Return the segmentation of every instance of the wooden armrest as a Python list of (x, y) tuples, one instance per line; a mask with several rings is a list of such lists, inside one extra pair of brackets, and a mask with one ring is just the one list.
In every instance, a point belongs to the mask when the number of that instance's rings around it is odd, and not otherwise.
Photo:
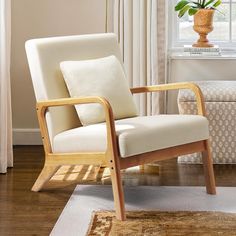
[(101, 97), (82, 97), (78, 98), (68, 98), (56, 99), (41, 101), (37, 102), (37, 109), (45, 110), (46, 109), (49, 107), (63, 106), (72, 105), (84, 104), (93, 103), (98, 103), (102, 105), (107, 110), (111, 110), (112, 112), (112, 109), (109, 103), (105, 98)]
[(132, 93), (132, 94), (139, 93), (156, 92), (161, 91), (174, 90), (185, 89), (189, 89), (193, 91), (196, 97), (197, 106), (198, 112), (199, 115), (206, 116), (205, 106), (204, 102), (204, 98), (201, 89), (196, 84), (188, 82), (183, 82), (185, 83), (174, 83), (157, 85), (141, 87), (133, 88), (130, 89)]
[(57, 99), (42, 101), (37, 102), (37, 113), (41, 132), (44, 146), (46, 154), (47, 153), (51, 153), (52, 151), (49, 138), (47, 126), (45, 116), (46, 110), (50, 107), (64, 106), (73, 105), (84, 104), (97, 103), (101, 104), (104, 110), (105, 114), (105, 118), (107, 130), (107, 133), (108, 147), (111, 145), (116, 145), (116, 138), (115, 127), (112, 108), (110, 104), (105, 98), (101, 97), (82, 97), (78, 98), (69, 98)]

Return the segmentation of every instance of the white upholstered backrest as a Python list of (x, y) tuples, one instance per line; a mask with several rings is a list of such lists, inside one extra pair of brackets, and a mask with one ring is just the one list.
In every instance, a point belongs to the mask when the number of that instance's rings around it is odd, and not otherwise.
[[(26, 42), (26, 51), (36, 99), (38, 101), (70, 97), (60, 69), (60, 62), (67, 61), (93, 59), (107, 56), (114, 55), (122, 62), (119, 46), (117, 42), (116, 35), (111, 33), (104, 34), (96, 34), (73, 36), (55, 37), (51, 38), (33, 39)], [(50, 108), (46, 115), (48, 129), (49, 131), (50, 141), (57, 134), (65, 130), (80, 126), (80, 122), (76, 113), (74, 107), (62, 107), (58, 108)]]

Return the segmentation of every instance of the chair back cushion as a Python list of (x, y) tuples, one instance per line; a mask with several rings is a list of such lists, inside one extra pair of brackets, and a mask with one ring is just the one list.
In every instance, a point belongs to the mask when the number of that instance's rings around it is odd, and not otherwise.
[[(71, 61), (95, 59), (112, 55), (115, 55), (122, 64), (122, 60), (119, 47), (116, 36), (117, 35), (110, 33), (104, 34), (97, 34), (73, 36), (56, 37), (37, 39), (33, 39), (26, 42), (26, 51), (36, 99), (38, 101), (53, 99), (70, 97), (60, 69), (60, 62), (65, 61)], [(61, 132), (81, 125), (75, 110), (74, 107), (59, 107), (55, 108), (50, 108), (47, 113), (46, 117), (50, 140), (52, 145), (52, 140), (55, 135)]]
[[(128, 82), (125, 76), (124, 70), (118, 59), (114, 55), (97, 59), (78, 61), (66, 61), (61, 63), (61, 69), (71, 97), (96, 96), (101, 96), (108, 100), (113, 110), (114, 119), (119, 119), (137, 116), (137, 111), (130, 90)], [(103, 122), (105, 121), (105, 114), (103, 108), (100, 104), (85, 104), (81, 105), (77, 105), (76, 110), (83, 125), (88, 125)]]

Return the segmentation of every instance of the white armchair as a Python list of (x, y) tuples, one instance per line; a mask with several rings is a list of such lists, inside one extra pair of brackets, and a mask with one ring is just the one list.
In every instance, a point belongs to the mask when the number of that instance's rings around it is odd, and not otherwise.
[[(110, 167), (116, 214), (118, 219), (125, 220), (125, 213), (124, 198), (120, 170), (139, 165), (172, 158), (189, 153), (202, 152), (204, 166), (207, 194), (216, 194), (212, 160), (208, 140), (209, 134), (202, 93), (197, 85), (190, 83), (171, 84), (134, 88), (130, 90), (132, 94), (139, 93), (157, 92), (166, 90), (183, 89), (191, 89), (195, 93), (198, 106), (198, 115), (162, 115), (141, 117), (137, 116), (127, 117), (120, 119), (113, 119), (116, 114), (110, 101), (107, 97), (95, 96), (89, 96), (71, 97), (64, 80), (60, 67), (61, 61), (76, 61), (97, 59), (113, 55), (122, 63), (119, 47), (115, 34), (98, 34), (92, 35), (70, 36), (30, 40), (26, 42), (26, 50), (37, 103), (37, 112), (45, 153), (45, 164), (43, 169), (31, 190), (38, 192), (62, 165), (101, 165)], [(105, 116), (104, 122), (82, 125), (74, 105), (97, 103), (101, 105)]]

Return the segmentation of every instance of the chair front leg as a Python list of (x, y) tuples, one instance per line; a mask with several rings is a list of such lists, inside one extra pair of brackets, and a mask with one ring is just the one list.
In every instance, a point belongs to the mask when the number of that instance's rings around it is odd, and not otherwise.
[(212, 155), (210, 148), (209, 142), (207, 139), (205, 142), (205, 146), (206, 150), (203, 152), (202, 153), (202, 158), (204, 170), (205, 179), (206, 185), (206, 189), (208, 194), (212, 194), (215, 195), (216, 193), (215, 179), (213, 166)]
[(126, 219), (125, 213), (125, 209), (124, 196), (122, 183), (120, 166), (118, 162), (118, 157), (116, 158), (110, 158), (110, 162), (109, 164), (111, 176), (112, 185), (114, 201), (115, 206), (116, 218), (123, 221)]

